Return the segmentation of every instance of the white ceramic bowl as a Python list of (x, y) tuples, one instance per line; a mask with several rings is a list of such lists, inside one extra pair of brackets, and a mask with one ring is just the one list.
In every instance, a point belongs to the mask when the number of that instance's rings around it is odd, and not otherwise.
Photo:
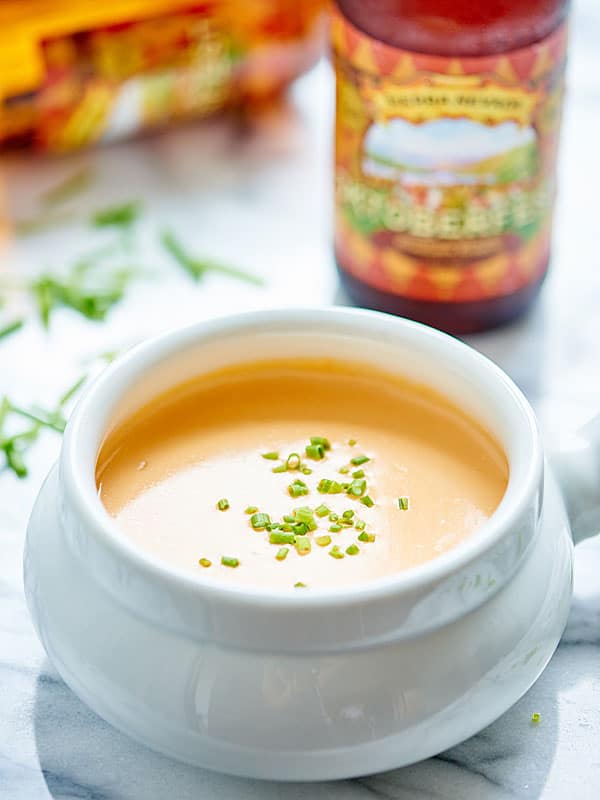
[[(259, 778), (313, 780), (347, 777), (398, 767), (432, 755), (472, 735), (499, 716), (531, 686), (552, 655), (565, 624), (571, 591), (571, 539), (561, 494), (546, 467), (534, 415), (525, 398), (504, 373), (484, 357), (458, 341), (424, 326), (373, 312), (343, 309), (259, 311), (193, 325), (140, 345), (109, 367), (84, 394), (68, 424), (59, 463), (47, 479), (31, 516), (25, 551), (25, 585), (30, 611), (45, 649), (64, 680), (82, 700), (113, 725), (164, 754), (215, 770)], [(348, 588), (298, 592), (219, 586), (169, 566), (136, 548), (116, 527), (97, 497), (93, 471), (99, 446), (107, 427), (170, 386), (224, 365), (292, 355), (360, 358), (436, 388), (484, 424), (503, 444), (510, 466), (509, 486), (497, 511), (476, 535), (441, 557), (401, 574)], [(579, 482), (590, 474), (576, 443), (560, 465), (565, 484), (580, 470)], [(590, 508), (596, 508), (592, 480), (584, 508), (570, 503), (585, 533)]]

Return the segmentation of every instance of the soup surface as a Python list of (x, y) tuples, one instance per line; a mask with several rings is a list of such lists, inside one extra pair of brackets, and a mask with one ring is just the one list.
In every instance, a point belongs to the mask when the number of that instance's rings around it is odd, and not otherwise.
[(326, 587), (359, 583), (405, 570), (442, 554), (476, 532), (497, 507), (507, 486), (508, 466), (502, 449), (484, 429), (434, 392), (360, 364), (309, 360), (257, 363), (206, 375), (162, 395), (108, 434), (98, 456), (96, 478), (100, 499), (125, 536), (139, 547), (167, 563), (216, 581), (275, 588)]

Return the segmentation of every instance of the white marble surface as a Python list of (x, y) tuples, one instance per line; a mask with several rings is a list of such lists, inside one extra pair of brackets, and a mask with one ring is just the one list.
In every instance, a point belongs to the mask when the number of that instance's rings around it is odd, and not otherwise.
[[(90, 324), (68, 311), (57, 313), (48, 336), (34, 320), (20, 334), (0, 344), (0, 395), (8, 390), (15, 399), (50, 403), (81, 370), (83, 361), (101, 351), (124, 346), (171, 325), (237, 309), (263, 305), (343, 302), (333, 267), (330, 243), (330, 132), (332, 89), (329, 68), (323, 64), (294, 86), (289, 106), (254, 122), (246, 132), (211, 123), (65, 160), (13, 160), (3, 169), (12, 213), (20, 217), (30, 214), (39, 191), (83, 163), (91, 162), (98, 176), (93, 189), (74, 205), (78, 215), (113, 201), (143, 197), (146, 211), (138, 236), (136, 263), (151, 265), (155, 274), (135, 289), (104, 325)], [(596, 798), (600, 796), (600, 539), (577, 547), (573, 607), (562, 643), (541, 679), (513, 709), (476, 737), (438, 757), (409, 768), (359, 780), (307, 786), (260, 783), (229, 778), (179, 765), (136, 745), (106, 725), (77, 700), (55, 674), (33, 632), (22, 595), (21, 552), (25, 525), (34, 496), (59, 447), (58, 437), (48, 433), (35, 447), (30, 478), (21, 482), (0, 471), (0, 798), (8, 800), (72, 799), (107, 800), (186, 800), (193, 798), (292, 800), (399, 798)], [(600, 8), (595, 0), (580, 0), (575, 9), (556, 239), (552, 272), (537, 306), (527, 318), (507, 329), (469, 339), (510, 373), (533, 403), (548, 437), (584, 421), (600, 408), (600, 225), (598, 218), (600, 115)], [(195, 288), (167, 262), (157, 245), (156, 230), (162, 223), (174, 227), (196, 250), (255, 270), (267, 279), (267, 288), (257, 289), (216, 277)], [(75, 223), (9, 246), (2, 254), (1, 267), (31, 273), (49, 266), (59, 268), (109, 236)], [(533, 728), (529, 721), (533, 710), (542, 713), (542, 724)]]

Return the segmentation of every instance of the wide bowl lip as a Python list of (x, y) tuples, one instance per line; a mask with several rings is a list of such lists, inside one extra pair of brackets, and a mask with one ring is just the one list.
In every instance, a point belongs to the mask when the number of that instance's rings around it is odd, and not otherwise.
[[(445, 333), (417, 322), (371, 310), (342, 307), (311, 307), (303, 306), (248, 311), (214, 317), (171, 329), (138, 344), (116, 359), (83, 392), (66, 426), (61, 455), (59, 473), (65, 495), (81, 522), (113, 555), (139, 570), (148, 578), (172, 590), (185, 592), (199, 599), (208, 595), (214, 600), (266, 607), (274, 605), (297, 608), (334, 606), (370, 602), (392, 595), (408, 595), (441, 581), (458, 572), (493, 548), (522, 517), (540, 484), (543, 474), (543, 450), (536, 417), (526, 398), (505, 372), (485, 356), (465, 343)], [(494, 514), (474, 535), (440, 556), (399, 573), (347, 586), (296, 591), (221, 583), (173, 566), (147, 553), (126, 538), (103, 506), (95, 490), (91, 502), (86, 480), (92, 480), (95, 488), (95, 475), (84, 477), (79, 450), (82, 431), (100, 395), (110, 395), (110, 388), (116, 379), (146, 360), (146, 370), (198, 342), (251, 325), (257, 328), (283, 322), (298, 324), (307, 321), (307, 315), (314, 319), (365, 322), (374, 329), (381, 325), (403, 327), (408, 333), (435, 340), (444, 348), (452, 348), (473, 363), (473, 369), (483, 370), (504, 389), (523, 417), (530, 440), (530, 455), (525, 475), (508, 507), (503, 500)]]

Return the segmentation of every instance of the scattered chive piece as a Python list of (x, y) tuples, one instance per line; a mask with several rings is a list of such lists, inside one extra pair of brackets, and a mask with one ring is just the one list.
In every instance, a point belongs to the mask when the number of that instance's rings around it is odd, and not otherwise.
[(354, 522), (350, 519), (346, 517), (340, 517), (337, 523), (346, 527), (352, 527)]
[(356, 456), (351, 459), (351, 463), (356, 466), (359, 466), (370, 461), (369, 457), (365, 455), (358, 455), (360, 456)]
[(222, 556), (221, 560), (221, 564), (225, 566), (234, 568), (239, 566), (239, 560), (234, 557)]
[(285, 547), (281, 547), (278, 551), (275, 557), (277, 560), (281, 561), (285, 560), (286, 557), (289, 551), (289, 548)]
[(351, 439), (348, 441), (348, 445), (350, 446), (354, 446), (357, 444), (357, 440), (353, 439)]
[(278, 453), (274, 451), (270, 451), (262, 454), (262, 458), (264, 459), (271, 460), (276, 460), (280, 457)]
[(329, 531), (332, 532), (339, 532), (342, 528), (342, 526), (338, 524), (331, 524), (329, 527)]
[(348, 474), (349, 472), (349, 467), (345, 466), (343, 466), (339, 468), (338, 472), (341, 474)]
[(312, 474), (312, 469), (311, 469), (307, 467), (303, 466), (301, 470), (303, 474), (307, 475)]
[(281, 530), (284, 531), (289, 532), (293, 530), (293, 529), (291, 525), (292, 524), (286, 523), (281, 526)]
[(358, 497), (362, 496), (366, 490), (366, 479), (362, 478), (354, 479), (348, 488), (347, 493), (353, 496)]
[(251, 517), (250, 521), (252, 526), (256, 530), (260, 530), (265, 528), (271, 521), (269, 515), (265, 513), (254, 513)]
[(209, 559), (205, 558), (201, 558), (200, 560), (199, 558), (199, 563), (202, 567), (206, 568), (211, 567), (212, 563)]
[(43, 192), (40, 198), (41, 205), (49, 207), (62, 203), (84, 190), (91, 182), (93, 175), (89, 169), (84, 167), (70, 175), (58, 184)]
[(298, 522), (302, 522), (308, 524), (314, 521), (313, 510), (309, 507), (300, 507), (295, 510), (295, 518)]
[(290, 471), (294, 471), (300, 469), (302, 465), (301, 464), (301, 456), (297, 453), (291, 453), (287, 458), (285, 463), (286, 469)]
[(326, 505), (322, 504), (315, 509), (315, 511), (316, 515), (321, 518), (329, 514), (330, 510)]
[(362, 470), (357, 470), (352, 473), (352, 477), (356, 479), (361, 478), (363, 478), (365, 474), (363, 470), (361, 469)]
[(188, 273), (194, 280), (199, 281), (208, 273), (215, 272), (256, 285), (263, 285), (264, 281), (259, 277), (247, 272), (220, 262), (208, 259), (203, 259), (192, 256), (183, 246), (172, 231), (164, 230), (161, 234), (160, 240), (163, 247), (182, 269)]
[(403, 496), (398, 498), (398, 503), (400, 510), (408, 510), (409, 508), (409, 498), (405, 496)]
[(230, 505), (228, 499), (224, 498), (223, 498), (218, 501), (217, 506), (218, 510), (223, 511), (224, 511), (230, 508)]
[(296, 538), (293, 533), (279, 532), (274, 531), (270, 533), (269, 540), (269, 544), (295, 544)]
[(329, 515), (329, 521), (332, 522), (337, 522), (339, 518), (337, 514), (335, 512), (331, 512)]
[(344, 558), (344, 554), (339, 548), (336, 544), (329, 552), (329, 555), (337, 559), (342, 559)]
[(24, 319), (18, 319), (0, 329), (0, 339), (6, 338), (11, 335), (15, 333), (19, 330), (24, 326)]
[(317, 445), (321, 446), (325, 450), (331, 449), (331, 445), (329, 440), (326, 437), (314, 436), (309, 438), (312, 445)]
[(365, 521), (361, 519), (357, 519), (355, 522), (355, 528), (359, 531), (364, 531), (366, 525)]
[(365, 531), (362, 531), (357, 538), (358, 538), (359, 541), (364, 542), (371, 542), (375, 541), (375, 536), (374, 534), (370, 534)]
[(293, 523), (297, 520), (296, 519), (294, 515), (284, 515), (283, 518), (284, 522), (289, 523)]
[(306, 456), (314, 460), (323, 460), (325, 453), (325, 451), (322, 445), (318, 444), (310, 444), (305, 447)]
[(307, 533), (308, 529), (308, 525), (303, 522), (296, 522), (292, 527), (295, 534), (298, 535), (303, 535)]
[(254, 514), (259, 511), (258, 507), (254, 506), (248, 506), (245, 510), (244, 514), (248, 514), (250, 515)]
[(125, 204), (115, 206), (100, 210), (94, 213), (91, 220), (92, 224), (96, 227), (118, 226), (127, 227), (137, 220), (140, 211), (139, 204), (135, 202), (130, 202)]
[(534, 724), (538, 724), (541, 720), (541, 714), (538, 712), (533, 712), (531, 716), (531, 722)]
[(357, 545), (355, 544), (350, 544), (346, 549), (346, 553), (349, 555), (355, 555), (359, 553), (360, 551)]
[(308, 554), (311, 550), (311, 541), (309, 537), (304, 535), (296, 537), (295, 545), (299, 555), (304, 555)]
[(288, 471), (285, 463), (273, 468), (272, 467), (272, 472), (275, 473), (284, 473)]
[(344, 511), (342, 515), (344, 519), (349, 519), (351, 520), (354, 516), (355, 512), (351, 509)]
[(329, 494), (334, 494), (341, 493), (342, 489), (342, 485), (335, 481), (328, 479), (323, 478), (318, 484), (317, 489), (320, 493)]
[(374, 505), (374, 501), (372, 499), (369, 495), (366, 495), (361, 498), (360, 502), (364, 504), (366, 506), (370, 508)]
[(294, 584), (294, 588), (307, 588), (305, 584), (303, 582), (299, 581)]
[(317, 538), (316, 536), (315, 541), (318, 546), (323, 547), (328, 546), (331, 542), (331, 537), (327, 535), (323, 535), (318, 537)]
[(288, 486), (288, 492), (290, 496), (295, 498), (306, 495), (309, 493), (308, 487), (301, 482), (294, 482)]

